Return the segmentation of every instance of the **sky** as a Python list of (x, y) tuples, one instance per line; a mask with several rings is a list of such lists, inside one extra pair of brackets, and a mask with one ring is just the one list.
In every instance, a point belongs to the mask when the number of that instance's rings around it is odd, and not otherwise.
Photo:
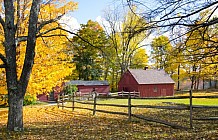
[(75, 32), (80, 28), (80, 24), (86, 24), (88, 20), (96, 21), (100, 22), (102, 19), (103, 18), (105, 9), (110, 5), (114, 3), (112, 2), (115, 0), (75, 0), (73, 1), (78, 2), (78, 9), (68, 15), (64, 15), (66, 16), (62, 17), (61, 22), (65, 27), (67, 29)]
[[(104, 18), (104, 11), (110, 6), (114, 5), (114, 1), (116, 0), (75, 0), (73, 1), (78, 2), (78, 9), (69, 15), (63, 17), (62, 20), (65, 25), (65, 28), (74, 32), (76, 32), (79, 28), (80, 30), (80, 24), (86, 24), (88, 20), (97, 21), (98, 21), (100, 25), (102, 23), (106, 24), (104, 21), (103, 16)], [(152, 39), (151, 40), (150, 38), (146, 40), (146, 42), (150, 42)], [(72, 37), (71, 34), (70, 36)], [(153, 36), (152, 37), (153, 39)]]
[(96, 18), (100, 16), (103, 16), (104, 12), (104, 9), (106, 9), (108, 5), (109, 6), (112, 2), (112, 0), (75, 0), (75, 2), (78, 2), (78, 10), (76, 10), (76, 11), (72, 13), (72, 16), (77, 19), (78, 22), (82, 24), (86, 24), (89, 19), (94, 20), (92, 21), (96, 21)]

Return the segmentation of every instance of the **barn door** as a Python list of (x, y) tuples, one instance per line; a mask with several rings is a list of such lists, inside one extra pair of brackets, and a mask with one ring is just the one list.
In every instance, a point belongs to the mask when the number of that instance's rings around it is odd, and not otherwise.
[(161, 96), (166, 96), (167, 94), (166, 93), (166, 89), (161, 89)]

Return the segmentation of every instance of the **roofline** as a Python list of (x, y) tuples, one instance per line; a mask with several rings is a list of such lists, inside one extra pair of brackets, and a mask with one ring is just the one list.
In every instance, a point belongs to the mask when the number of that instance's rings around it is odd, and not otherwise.
[[(169, 73), (168, 75), (164, 69), (146, 69), (148, 70), (140, 69), (129, 69), (128, 67), (127, 71), (131, 74), (133, 78), (136, 82), (137, 84), (142, 85), (148, 85), (161, 84), (176, 84), (176, 82), (171, 78), (173, 77), (169, 76)], [(131, 72), (131, 70), (140, 70), (149, 71), (153, 70), (164, 71), (166, 75), (167, 74), (172, 80), (173, 81), (169, 83), (169, 81), (165, 83), (148, 83), (150, 84), (145, 83), (143, 84), (138, 82), (134, 76)]]
[(140, 84), (136, 79), (133, 74), (128, 70), (130, 69), (127, 69), (129, 73), (130, 73), (134, 80), (137, 84)]
[(170, 84), (176, 84), (174, 83), (151, 83), (147, 84), (145, 83), (143, 84), (139, 83), (139, 85), (157, 85)]

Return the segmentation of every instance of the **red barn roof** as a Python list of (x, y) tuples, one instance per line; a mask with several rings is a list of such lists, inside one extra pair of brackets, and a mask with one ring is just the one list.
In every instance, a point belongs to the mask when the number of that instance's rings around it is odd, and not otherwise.
[(73, 80), (65, 84), (69, 85), (67, 84), (76, 85), (82, 85), (86, 86), (101, 85), (109, 85), (108, 81), (101, 81), (95, 80), (89, 81), (77, 80)]
[(169, 75), (163, 70), (156, 70), (148, 69), (150, 70), (146, 69), (148, 70), (140, 69), (128, 69), (128, 70), (132, 75), (134, 77), (138, 84), (167, 84), (165, 83), (170, 84), (172, 83), (173, 84), (175, 83)]
[(100, 81), (96, 80), (90, 81), (77, 80), (74, 80), (67, 82), (66, 85), (76, 85), (78, 89), (82, 94), (85, 93), (83, 94), (89, 93), (93, 91), (95, 88), (95, 90), (97, 93), (101, 93), (103, 95), (107, 95), (109, 93), (110, 89), (110, 87), (108, 81)]

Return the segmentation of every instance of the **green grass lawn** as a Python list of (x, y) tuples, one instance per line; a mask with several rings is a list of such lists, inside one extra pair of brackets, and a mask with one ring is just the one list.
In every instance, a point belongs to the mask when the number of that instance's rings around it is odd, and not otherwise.
[[(133, 104), (131, 105), (151, 105), (158, 104), (166, 102), (171, 102), (175, 103), (184, 104), (188, 105), (190, 101), (189, 99), (164, 99), (156, 100), (140, 99), (132, 99), (131, 103)], [(203, 105), (212, 106), (217, 105), (218, 107), (218, 99), (214, 99), (200, 98), (195, 98), (197, 99), (193, 99), (193, 105)], [(97, 103), (108, 104), (117, 104), (126, 105), (128, 104), (128, 100), (126, 99), (110, 99), (108, 100), (98, 100)]]
[[(149, 105), (160, 104), (165, 102), (169, 102), (181, 104), (186, 104), (187, 106), (190, 102), (190, 100), (188, 99), (133, 99), (131, 101), (133, 106), (134, 105)], [(193, 105), (199, 105), (214, 106), (218, 105), (218, 98), (193, 98), (193, 102), (192, 100)], [(126, 99), (109, 99), (107, 100), (98, 100), (97, 103), (108, 104), (117, 104), (126, 105), (128, 104), (128, 100)], [(195, 91), (194, 93), (193, 91), (193, 96), (211, 96), (218, 95), (218, 92), (214, 91), (215, 92), (200, 91)], [(176, 93), (175, 96), (189, 96), (189, 93), (179, 94)]]

